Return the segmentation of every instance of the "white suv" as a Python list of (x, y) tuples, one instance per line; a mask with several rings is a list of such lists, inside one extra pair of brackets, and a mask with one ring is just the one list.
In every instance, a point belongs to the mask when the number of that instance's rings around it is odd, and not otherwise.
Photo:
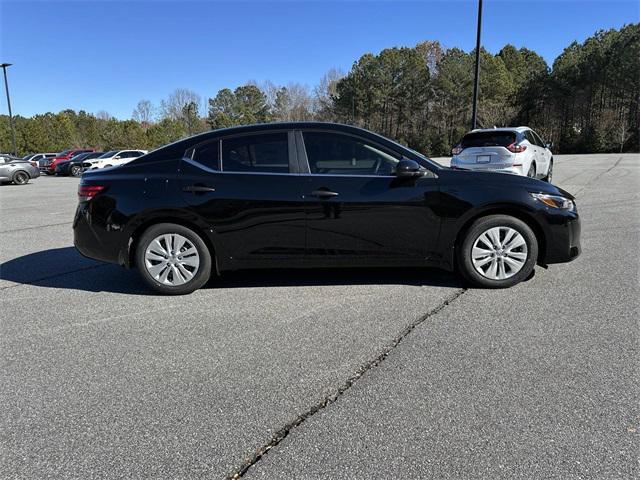
[(83, 164), (90, 164), (88, 168), (92, 169), (103, 168), (121, 165), (129, 162), (149, 152), (145, 150), (112, 150), (114, 151), (109, 151), (97, 158), (89, 160)]
[(452, 149), (451, 167), (471, 170), (494, 171), (518, 174), (541, 179), (551, 183), (553, 170), (553, 157), (550, 148), (551, 144), (545, 144), (538, 134), (528, 127), (477, 129), (466, 134), (458, 145)]

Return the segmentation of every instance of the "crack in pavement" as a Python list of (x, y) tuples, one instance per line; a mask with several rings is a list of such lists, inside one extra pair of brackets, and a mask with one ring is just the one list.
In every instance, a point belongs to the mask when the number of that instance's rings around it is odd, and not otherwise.
[(69, 225), (73, 223), (74, 222), (62, 222), (64, 223), (49, 224), (22, 228), (18, 229), (10, 230), (6, 230), (0, 231), (0, 234), (5, 233), (10, 233), (23, 231), (28, 230), (44, 228), (63, 225)]
[(331, 394), (327, 395), (318, 402), (274, 433), (270, 441), (258, 448), (254, 454), (227, 476), (227, 480), (239, 479), (266, 454), (284, 440), (292, 430), (298, 427), (308, 419), (334, 402), (356, 383), (365, 373), (381, 364), (387, 357), (412, 331), (431, 317), (437, 314), (466, 292), (468, 288), (461, 288), (447, 298), (440, 304), (413, 322), (409, 324), (397, 335), (373, 358), (363, 364), (344, 382)]
[(594, 182), (601, 178), (603, 176), (611, 171), (618, 166), (621, 161), (625, 158), (621, 155), (613, 165), (603, 172), (602, 172), (592, 179), (590, 180), (580, 188), (572, 195), (577, 198), (578, 195), (580, 194), (588, 187)]

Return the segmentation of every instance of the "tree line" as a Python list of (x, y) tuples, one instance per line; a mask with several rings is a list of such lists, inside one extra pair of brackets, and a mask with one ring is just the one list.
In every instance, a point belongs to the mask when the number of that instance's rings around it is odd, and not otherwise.
[[(66, 148), (90, 146), (102, 149), (134, 147), (152, 149), (190, 135), (211, 129), (262, 122), (315, 120), (341, 122), (368, 128), (432, 156), (448, 155), (451, 149), (469, 129), (475, 52), (466, 52), (458, 48), (446, 48), (437, 41), (425, 41), (413, 47), (389, 48), (377, 54), (367, 53), (355, 62), (348, 73), (331, 68), (313, 89), (297, 82), (279, 86), (268, 81), (262, 84), (251, 82), (233, 89), (224, 88), (205, 102), (196, 92), (179, 88), (156, 106), (148, 100), (140, 100), (129, 120), (117, 120), (104, 111), (95, 114), (71, 110), (14, 118), (18, 153), (62, 150)], [(638, 152), (640, 142), (640, 24), (629, 24), (618, 30), (599, 31), (582, 43), (572, 42), (550, 66), (533, 50), (506, 45), (495, 56), (482, 48), (478, 116), (480, 127), (529, 125), (554, 144), (555, 153)], [(7, 115), (0, 117), (0, 151), (11, 151), (11, 134)]]

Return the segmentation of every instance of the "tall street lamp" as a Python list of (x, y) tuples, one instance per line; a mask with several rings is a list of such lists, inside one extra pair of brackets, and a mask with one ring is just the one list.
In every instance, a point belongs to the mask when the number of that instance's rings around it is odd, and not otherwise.
[(477, 35), (475, 55), (475, 68), (474, 87), (473, 94), (472, 117), (472, 129), (477, 129), (477, 106), (479, 85), (480, 65), (480, 56), (481, 34), (482, 8), (482, 0), (479, 0), (478, 8), (477, 27)]
[(4, 75), (5, 88), (7, 100), (10, 126), (12, 134), (12, 142), (13, 154), (15, 155), (17, 154), (16, 143), (16, 139), (14, 127), (13, 123), (11, 106), (8, 85), (7, 74), (6, 69), (13, 64), (6, 63), (2, 63), (0, 66), (2, 67)]

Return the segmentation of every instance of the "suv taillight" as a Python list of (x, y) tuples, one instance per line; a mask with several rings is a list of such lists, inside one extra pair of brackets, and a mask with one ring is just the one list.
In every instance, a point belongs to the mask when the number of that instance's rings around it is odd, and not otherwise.
[(457, 155), (461, 153), (463, 150), (463, 148), (459, 145), (456, 146), (452, 148), (451, 153), (453, 155)]
[(80, 184), (78, 188), (78, 193), (79, 201), (87, 201), (89, 200), (99, 193), (105, 190), (106, 187), (101, 185), (86, 185)]
[(520, 153), (525, 151), (527, 147), (524, 145), (520, 145), (515, 142), (514, 142), (506, 147), (510, 152), (515, 153)]

